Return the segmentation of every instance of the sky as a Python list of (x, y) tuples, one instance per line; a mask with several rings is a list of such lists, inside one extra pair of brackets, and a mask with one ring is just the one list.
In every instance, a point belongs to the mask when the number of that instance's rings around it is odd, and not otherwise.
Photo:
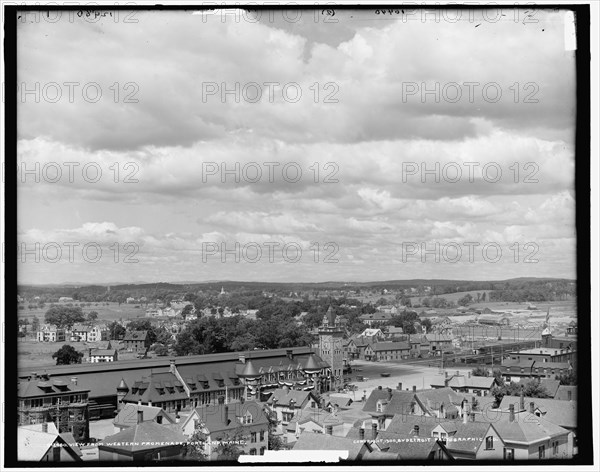
[(424, 11), (386, 14), (373, 10), (336, 10), (334, 17), (313, 10), (200, 14), (192, 11), (113, 13), (100, 17), (79, 17), (76, 12), (53, 12), (53, 17), (28, 13), (18, 25), (18, 283), (117, 283), (224, 280), (285, 282), (364, 281), (422, 278), (500, 280), (515, 277), (576, 277), (574, 150), (576, 82), (574, 52), (565, 48), (564, 12), (507, 10), (482, 16), (482, 11), (439, 11), (439, 18)]

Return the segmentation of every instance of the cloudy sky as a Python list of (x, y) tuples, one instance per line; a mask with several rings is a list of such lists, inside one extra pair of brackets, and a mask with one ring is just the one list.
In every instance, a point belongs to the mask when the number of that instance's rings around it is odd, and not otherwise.
[(506, 9), (501, 16), (464, 11), (461, 20), (448, 10), (437, 23), (434, 16), (378, 14), (374, 11), (337, 11), (333, 19), (310, 11), (253, 13), (204, 15), (191, 12), (125, 12), (91, 21), (72, 12), (48, 18), (24, 17), (18, 28), (18, 81), (21, 87), (18, 114), (18, 191), (19, 281), (25, 283), (239, 280), (286, 281), (359, 281), (419, 278), (498, 279), (526, 276), (575, 277), (574, 174), (575, 61), (573, 51), (565, 50), (564, 12), (535, 12), (535, 18)]

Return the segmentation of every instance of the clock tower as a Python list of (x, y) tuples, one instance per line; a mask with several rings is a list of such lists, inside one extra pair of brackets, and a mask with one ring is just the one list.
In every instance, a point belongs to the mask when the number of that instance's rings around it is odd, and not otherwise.
[(323, 319), (322, 324), (319, 328), (319, 355), (323, 361), (327, 362), (330, 366), (326, 378), (326, 385), (329, 390), (333, 390), (343, 386), (343, 332), (331, 305)]

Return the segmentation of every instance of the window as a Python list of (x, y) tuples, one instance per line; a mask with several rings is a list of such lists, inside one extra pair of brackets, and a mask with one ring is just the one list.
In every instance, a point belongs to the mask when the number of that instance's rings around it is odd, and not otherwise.
[(255, 448), (251, 448), (253, 449), (249, 449), (251, 450), (249, 451), (250, 455), (256, 455), (257, 450)]
[(447, 433), (443, 432), (440, 435), (441, 442), (445, 444), (446, 444)]
[(512, 448), (504, 448), (504, 460), (514, 460), (514, 449)]
[[(265, 439), (265, 431), (260, 431), (260, 441), (264, 441)], [(262, 456), (262, 453), (261, 454)]]
[(541, 445), (543, 446), (539, 446), (538, 450), (539, 452), (539, 459), (541, 459), (545, 458), (545, 445)]
[(436, 438), (440, 437), (439, 436), (439, 433), (436, 431), (433, 432), (433, 437)]
[(493, 440), (494, 439), (493, 436), (490, 436), (486, 437), (486, 450), (492, 450), (494, 449)]
[(291, 421), (293, 417), (293, 413), (289, 412), (283, 412), (282, 415), (282, 421), (285, 422), (289, 422)]
[(316, 408), (316, 403), (315, 401), (311, 401), (311, 408)]
[(261, 447), (260, 450), (260, 455), (264, 455), (265, 447)]
[(257, 434), (256, 432), (252, 432), (251, 434), (251, 438), (250, 442), (252, 443), (256, 443), (257, 441)]
[(553, 455), (557, 455), (558, 453), (558, 441), (554, 441), (556, 442), (553, 442)]

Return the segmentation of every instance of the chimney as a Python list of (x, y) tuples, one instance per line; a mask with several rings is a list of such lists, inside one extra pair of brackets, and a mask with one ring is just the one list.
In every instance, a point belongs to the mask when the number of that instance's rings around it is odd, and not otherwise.
[(398, 391), (402, 391), (402, 384), (403, 383), (399, 382), (397, 388)]
[(333, 433), (333, 426), (331, 425), (327, 425), (326, 428), (327, 435), (332, 435)]
[(459, 377), (460, 373), (457, 369), (456, 374), (457, 377), (458, 375)]
[(514, 422), (515, 418), (514, 410), (514, 406), (515, 405), (511, 404), (509, 406), (509, 422)]
[(571, 401), (572, 399), (572, 391), (570, 390), (567, 391), (568, 400)]
[(417, 389), (415, 384), (414, 386), (413, 384), (412, 388), (413, 392), (416, 392)]
[(382, 386), (378, 386), (378, 390), (382, 390)]
[(175, 418), (176, 424), (180, 423), (180, 417), (179, 413), (176, 413), (176, 417)]
[(475, 422), (475, 414), (476, 413), (472, 412), (469, 414), (471, 422)]
[(287, 349), (286, 351), (286, 355), (288, 359), (293, 360), (293, 350), (291, 349)]
[(42, 422), (42, 432), (47, 433), (48, 431), (48, 424), (44, 422), (43, 424)]
[(377, 423), (372, 423), (372, 438), (373, 440), (376, 439), (377, 435)]
[(88, 358), (91, 358), (92, 354), (92, 348), (88, 348)]
[(143, 422), (143, 410), (138, 409), (137, 412), (137, 423), (139, 424)]
[(226, 425), (230, 424), (229, 423), (229, 409), (228, 405), (224, 405), (223, 408), (223, 423)]
[(392, 397), (392, 388), (387, 387), (389, 388), (387, 388), (388, 394), (388, 399), (389, 401)]
[(170, 363), (169, 372), (174, 373), (175, 373), (176, 368), (175, 365), (176, 362), (175, 359), (170, 359)]
[(420, 431), (419, 425), (414, 425), (414, 432), (415, 436), (419, 436), (419, 429)]
[(363, 428), (359, 428), (359, 438), (360, 440), (364, 440), (365, 436), (365, 429)]
[(73, 377), (72, 376), (71, 381), (74, 385), (77, 385), (78, 379), (77, 377)]
[(520, 398), (520, 411), (524, 411), (525, 409), (525, 404), (524, 395), (523, 391), (521, 391)]
[(239, 354), (239, 362), (243, 364), (245, 364), (245, 355), (243, 354)]
[(469, 371), (468, 374), (468, 378), (471, 378), (471, 371)]
[(535, 404), (534, 402), (530, 402), (529, 405), (529, 412), (533, 414), (535, 410)]

